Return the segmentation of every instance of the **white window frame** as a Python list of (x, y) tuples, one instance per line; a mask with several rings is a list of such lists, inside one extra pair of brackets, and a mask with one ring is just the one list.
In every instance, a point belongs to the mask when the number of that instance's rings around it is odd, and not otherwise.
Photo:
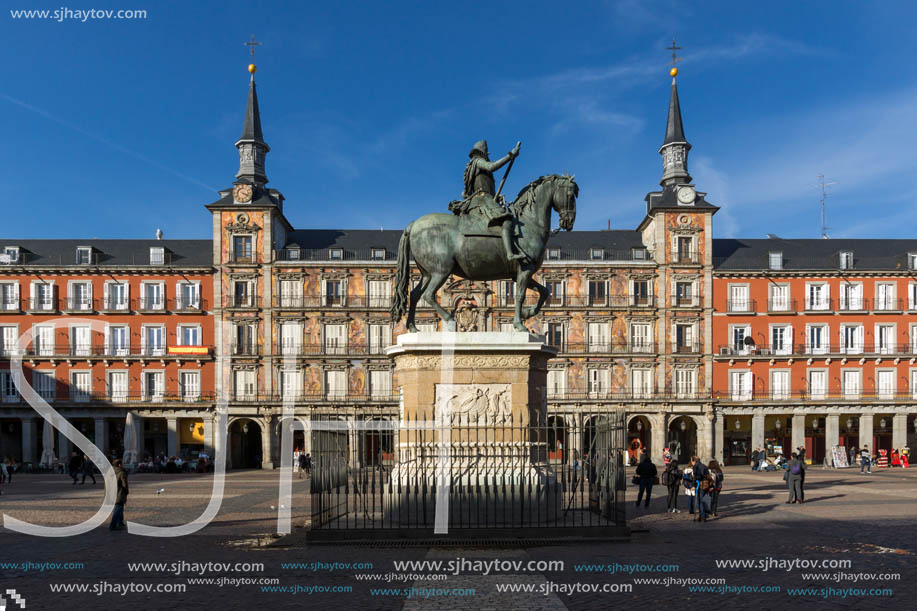
[[(117, 402), (123, 402), (129, 400), (130, 394), (130, 372), (126, 369), (113, 369), (106, 371), (106, 394), (110, 400)], [(124, 379), (124, 383), (123, 388), (116, 389), (113, 379), (116, 376)]]
[(325, 397), (330, 400), (341, 399), (347, 397), (349, 383), (348, 378), (348, 371), (341, 369), (330, 369), (325, 371), (324, 379), (325, 391)]
[(255, 370), (235, 369), (232, 373), (233, 395), (236, 400), (247, 401), (255, 400), (257, 396), (257, 376)]
[(875, 371), (876, 398), (881, 399), (894, 399), (897, 391), (897, 373), (896, 369), (887, 368), (877, 369)]
[(369, 280), (367, 284), (368, 306), (372, 308), (387, 308), (391, 306), (392, 289), (392, 285), (390, 281), (386, 280)]
[[(826, 282), (806, 282), (805, 287), (805, 309), (809, 311), (830, 311), (830, 285)], [(820, 289), (821, 294), (813, 298), (813, 289)]]
[(862, 370), (855, 368), (841, 368), (841, 389), (844, 399), (851, 400), (859, 399), (862, 394)]
[(774, 270), (783, 270), (783, 253), (780, 251), (772, 251), (768, 253), (768, 263), (769, 269)]
[(15, 281), (5, 281), (0, 283), (0, 310), (5, 311), (20, 311), (20, 289), (19, 282)]
[[(57, 350), (57, 330), (53, 325), (45, 324), (37, 324), (33, 326), (32, 337), (32, 349), (33, 353), (39, 356), (54, 356)], [(70, 342), (69, 331), (67, 341)]]
[[(807, 383), (807, 395), (809, 399), (818, 400), (823, 400), (827, 398), (828, 388), (828, 369), (808, 369), (806, 377)], [(821, 378), (819, 385), (815, 383), (815, 378)]]
[(18, 324), (5, 324), (0, 326), (0, 356), (5, 357), (15, 356), (19, 352), (18, 345), (18, 341), (20, 336)]
[(279, 372), (279, 383), (281, 398), (285, 401), (301, 401), (303, 397), (303, 371), (300, 369), (281, 369)]
[(374, 399), (384, 399), (391, 398), (392, 394), (392, 371), (387, 369), (372, 369), (369, 376), (370, 388), (370, 396)]
[[(130, 353), (130, 346), (131, 330), (129, 325), (125, 324), (118, 324), (116, 325), (108, 325), (105, 330), (105, 354), (112, 356), (128, 356)], [(121, 335), (123, 331), (125, 342), (120, 346), (116, 346), (114, 338)], [(118, 331), (114, 334), (112, 331)]]
[(853, 251), (841, 251), (839, 254), (839, 269), (844, 270), (848, 270), (853, 269), (854, 263)]
[(165, 265), (165, 251), (164, 247), (150, 247), (149, 252), (149, 261), (150, 265)]
[(752, 400), (754, 393), (754, 377), (752, 371), (745, 369), (730, 370), (729, 374), (730, 396), (733, 401), (747, 401)]
[(280, 346), (280, 354), (286, 356), (298, 356), (302, 354), (304, 341), (303, 328), (302, 322), (298, 321), (285, 321), (279, 324)]
[(546, 386), (547, 396), (556, 398), (564, 396), (566, 391), (566, 368), (552, 368), (547, 371), (547, 382)]
[[(76, 259), (75, 261), (77, 265), (92, 265), (92, 247), (81, 247), (76, 247)], [(85, 256), (85, 262), (80, 261)]]
[[(167, 342), (167, 332), (165, 324), (143, 324), (141, 327), (141, 351), (144, 356), (164, 356), (167, 352), (168, 343)], [(148, 332), (154, 329), (159, 329), (161, 332), (161, 345), (157, 347), (150, 346)]]
[[(842, 323), (839, 328), (839, 345), (841, 354), (863, 354), (865, 349), (865, 329), (863, 325), (859, 323)], [(853, 346), (848, 346), (847, 338), (849, 329), (853, 329)]]
[[(744, 339), (748, 337), (752, 337), (751, 324), (735, 324), (729, 325), (729, 333), (730, 345), (733, 354), (740, 355), (746, 355), (752, 353), (753, 348), (744, 343)], [(742, 342), (737, 341), (738, 336), (741, 332)]]
[[(181, 310), (190, 310), (195, 311), (201, 309), (201, 283), (198, 281), (184, 281), (176, 283), (176, 309)], [(190, 294), (186, 297), (185, 293), (187, 287), (191, 287)]]
[[(53, 281), (31, 281), (30, 286), (31, 294), (30, 309), (37, 311), (53, 311), (57, 309), (57, 291), (56, 286)], [(41, 287), (47, 287), (47, 296), (41, 295), (42, 291)]]
[(691, 368), (676, 368), (674, 372), (674, 381), (676, 398), (695, 398), (697, 391), (697, 369)]
[[(864, 299), (864, 290), (862, 282), (841, 282), (839, 290), (839, 300), (838, 309), (842, 311), (860, 311), (866, 309)], [(854, 294), (850, 295), (851, 289)]]
[(651, 353), (653, 350), (653, 333), (652, 324), (648, 322), (631, 322), (629, 330), (629, 343), (630, 341), (629, 351), (636, 353)]
[[(830, 347), (830, 327), (828, 323), (814, 323), (812, 324), (807, 324), (805, 330), (806, 334), (805, 339), (806, 354), (828, 354)], [(822, 330), (819, 336), (820, 344), (818, 347), (812, 340), (813, 332), (816, 328)]]
[[(325, 278), (321, 280), (322, 301), (322, 305), (328, 307), (342, 307), (346, 304), (347, 284), (345, 280), (341, 278)], [(337, 286), (337, 290), (330, 293), (328, 292), (329, 284)]]
[[(791, 370), (787, 369), (772, 369), (770, 372), (770, 395), (772, 399), (779, 400), (788, 399), (791, 394)], [(785, 379), (785, 389), (783, 384), (777, 384), (778, 376)]]
[[(93, 384), (93, 372), (89, 368), (69, 371), (70, 399), (75, 402), (87, 402), (92, 398)], [(88, 380), (88, 384), (82, 384), (77, 380)]]
[(893, 311), (897, 310), (897, 282), (877, 281), (875, 284), (875, 298), (873, 304), (873, 311)]
[(56, 371), (52, 369), (48, 370), (34, 369), (32, 377), (32, 385), (34, 389), (39, 396), (47, 401), (56, 400), (57, 386)]
[(747, 283), (740, 283), (738, 284), (728, 284), (728, 312), (751, 312), (750, 287)]
[(641, 367), (633, 367), (631, 371), (630, 381), (633, 398), (651, 398), (655, 393), (655, 377), (653, 368)]
[(347, 323), (328, 323), (323, 325), (322, 331), (323, 339), (323, 350), (325, 354), (329, 354), (342, 355), (347, 353), (349, 326)]
[[(609, 304), (609, 284), (608, 280), (603, 280), (595, 278), (587, 279), (585, 286), (586, 294), (589, 305), (596, 306), (603, 306)], [(592, 290), (593, 282), (598, 287), (596, 292), (601, 292), (602, 296), (592, 296)]]
[[(672, 353), (696, 353), (699, 347), (699, 343), (697, 337), (697, 323), (685, 323), (673, 322), (672, 329)], [(691, 340), (685, 343), (686, 350), (679, 351), (678, 346), (678, 327), (685, 327), (689, 329), (689, 333), (686, 334)]]
[[(166, 300), (166, 289), (164, 281), (145, 281), (140, 282), (140, 309), (150, 311), (164, 311)], [(159, 286), (158, 301), (155, 294), (151, 300), (147, 292), (150, 286)]]
[(201, 396), (201, 372), (197, 370), (179, 370), (179, 377), (178, 375), (180, 397), (184, 401), (193, 401), (198, 400)]
[(68, 335), (70, 346), (70, 354), (74, 356), (91, 356), (93, 347), (92, 343), (93, 337), (93, 333), (91, 325), (79, 324), (71, 324), (68, 329)]
[[(203, 342), (202, 325), (198, 324), (178, 324), (176, 330), (176, 344), (184, 346), (202, 346)], [(190, 330), (196, 333), (196, 343), (188, 343), (185, 339), (184, 335), (186, 330)]]
[(368, 332), (370, 354), (383, 354), (385, 349), (392, 344), (392, 328), (390, 324), (384, 323), (380, 324), (376, 323), (370, 323)]
[[(162, 402), (165, 397), (165, 370), (145, 370), (141, 373), (142, 391), (143, 400), (151, 402)], [(153, 388), (150, 388), (150, 378), (156, 381)]]
[(304, 306), (303, 299), (303, 284), (301, 280), (297, 279), (281, 279), (279, 282), (280, 296), (280, 307), (294, 307), (298, 308)]
[(20, 403), (20, 395), (16, 387), (16, 382), (20, 373), (8, 370), (4, 370), (0, 372), (0, 403)]
[[(130, 283), (126, 280), (110, 280), (103, 283), (103, 306), (105, 310), (112, 311), (128, 311), (130, 308)], [(124, 287), (124, 295), (123, 302), (115, 300), (114, 295), (113, 287)]]
[(876, 323), (874, 327), (874, 353), (885, 355), (895, 354), (897, 351), (897, 326), (893, 323)]
[[(789, 355), (793, 353), (794, 347), (793, 326), (790, 324), (771, 324), (769, 327), (769, 342), (772, 355)], [(778, 330), (783, 330), (783, 345), (779, 347), (775, 341), (775, 335)]]
[(610, 352), (610, 323), (607, 321), (592, 321), (587, 323), (587, 352), (600, 353)]
[[(791, 286), (786, 283), (769, 284), (768, 300), (769, 312), (787, 312), (791, 311), (792, 300), (791, 297)], [(779, 296), (777, 294), (778, 289), (786, 294)]]
[(607, 397), (611, 391), (611, 371), (609, 367), (591, 367), (587, 369), (587, 379), (589, 396), (593, 398), (600, 398)]

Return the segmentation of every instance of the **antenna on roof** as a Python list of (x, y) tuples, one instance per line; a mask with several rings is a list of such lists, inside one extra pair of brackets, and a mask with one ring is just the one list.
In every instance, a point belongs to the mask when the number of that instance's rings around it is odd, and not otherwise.
[(826, 182), (824, 174), (820, 174), (817, 176), (818, 180), (818, 185), (821, 190), (820, 206), (821, 212), (821, 239), (829, 239), (828, 230), (829, 229), (826, 225), (826, 196), (831, 185), (837, 184), (837, 181)]
[(157, 240), (162, 240), (163, 236), (163, 233), (161, 229), (157, 229), (156, 233), (155, 235)]
[(609, 217), (607, 224), (607, 230), (610, 231), (611, 229), (610, 219)]

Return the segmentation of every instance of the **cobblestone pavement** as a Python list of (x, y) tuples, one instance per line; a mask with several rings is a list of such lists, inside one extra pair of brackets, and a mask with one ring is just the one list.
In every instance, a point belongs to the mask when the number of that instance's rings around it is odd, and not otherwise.
[[(701, 605), (704, 609), (731, 608), (781, 609), (791, 605), (846, 609), (913, 609), (917, 552), (917, 469), (881, 471), (867, 477), (852, 470), (808, 470), (805, 505), (785, 505), (786, 490), (780, 474), (729, 468), (718, 516), (705, 523), (692, 522), (684, 495), (678, 501), (683, 514), (665, 514), (663, 489), (657, 488), (649, 509), (627, 506), (629, 525), (635, 530), (629, 543), (576, 542), (527, 548), (448, 547), (398, 547), (375, 545), (307, 545), (303, 535), (309, 514), (307, 481), (294, 479), (293, 536), (275, 538), (279, 472), (246, 471), (229, 473), (220, 513), (210, 525), (194, 535), (173, 539), (141, 537), (102, 528), (74, 538), (35, 538), (0, 529), (0, 595), (13, 588), (28, 603), (26, 609), (93, 609), (298, 608), (307, 605), (322, 609), (500, 609), (605, 609), (620, 605)], [(96, 512), (103, 496), (102, 485), (71, 485), (67, 476), (17, 476), (13, 484), (2, 486), (1, 512), (24, 521), (56, 526), (78, 523)], [(200, 475), (133, 475), (126, 519), (163, 527), (188, 522), (201, 513), (208, 502), (213, 477)], [(395, 569), (394, 561), (464, 561), (466, 569), (456, 576), (451, 570)], [(849, 568), (786, 568), (776, 563), (793, 560), (850, 561)], [(634, 581), (663, 579), (724, 580), (707, 586), (714, 591), (692, 593), (686, 585)], [(82, 563), (80, 569), (9, 567), (10, 563)], [(186, 592), (119, 592), (129, 583), (135, 588), (185, 586)], [(766, 563), (754, 568), (716, 567), (721, 560), (744, 560)], [(172, 566), (181, 563), (246, 563), (232, 568)], [(717, 588), (780, 588), (778, 592), (717, 592)], [(87, 586), (88, 592), (51, 592), (59, 584)], [(277, 583), (232, 585), (231, 579), (277, 579)], [(868, 590), (889, 587), (893, 594), (850, 593), (850, 589)], [(505, 585), (533, 588), (531, 593), (498, 591)], [(130, 569), (127, 563), (165, 563), (169, 566)], [(365, 563), (365, 568), (331, 568), (331, 563)], [(223, 585), (188, 582), (200, 578), (224, 579)], [(610, 570), (583, 565), (646, 565)], [(299, 593), (264, 591), (269, 587), (301, 588)], [(495, 561), (504, 565), (488, 570), (472, 563)], [(899, 574), (900, 580), (878, 579), (875, 574)], [(790, 594), (789, 588), (810, 588), (810, 594)], [(563, 567), (532, 564), (539, 562), (563, 562)], [(306, 568), (283, 567), (281, 563), (303, 563)], [(659, 565), (677, 565), (676, 570), (654, 570)], [(586, 592), (590, 586), (618, 591)], [(391, 591), (373, 594), (371, 588)]]

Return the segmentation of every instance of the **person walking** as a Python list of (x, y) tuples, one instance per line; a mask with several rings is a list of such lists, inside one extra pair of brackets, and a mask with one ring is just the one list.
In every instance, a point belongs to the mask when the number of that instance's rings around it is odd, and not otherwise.
[(299, 479), (304, 479), (304, 474), (306, 470), (306, 456), (304, 452), (299, 454), (298, 459), (299, 475)]
[(697, 522), (706, 522), (711, 511), (711, 494), (713, 483), (712, 472), (708, 471), (706, 475), (697, 480), (697, 490), (696, 494), (697, 498), (698, 513)]
[(127, 471), (123, 468), (121, 459), (116, 459), (113, 464), (117, 485), (117, 494), (109, 530), (122, 530), (126, 528), (124, 520), (124, 507), (129, 494), (128, 477)]
[(717, 516), (718, 501), (724, 480), (724, 474), (719, 464), (716, 460), (711, 460), (708, 466), (710, 472), (712, 476), (712, 484), (710, 490), (710, 512), (713, 516)]
[(307, 474), (311, 475), (312, 467), (312, 458), (310, 453), (306, 453), (305, 462), (305, 467)]
[(904, 446), (901, 451), (901, 462), (902, 468), (909, 468), (909, 446)]
[(752, 453), (751, 460), (751, 471), (759, 471), (759, 455), (758, 450), (759, 449), (755, 448)]
[(4, 457), (2, 461), (0, 461), (0, 484), (5, 483), (10, 479), (8, 469), (9, 461), (9, 457)]
[(69, 475), (72, 479), (72, 484), (75, 485), (78, 483), (78, 475), (82, 468), (82, 460), (77, 452), (73, 450), (68, 466)]
[(92, 480), (92, 484), (95, 485), (96, 484), (96, 480), (94, 476), (94, 465), (87, 455), (84, 453), (82, 463), (82, 478), (81, 485), (85, 484), (86, 477), (90, 477)]
[(787, 482), (788, 492), (788, 499), (785, 504), (798, 503), (803, 503), (801, 485), (802, 487), (802, 475), (805, 470), (805, 462), (799, 459), (799, 455), (794, 452), (787, 471), (785, 473), (785, 478)]
[(636, 469), (636, 474), (639, 479), (639, 490), (636, 505), (638, 508), (645, 491), (646, 495), (644, 508), (648, 508), (653, 485), (657, 474), (657, 468), (650, 458), (648, 452), (643, 452), (641, 456), (641, 460)]
[(868, 445), (864, 445), (860, 453), (860, 460), (861, 468), (860, 473), (863, 474), (864, 472), (871, 475), (871, 455), (868, 449)]
[(683, 471), (682, 484), (685, 489), (685, 493), (689, 498), (689, 514), (695, 514), (696, 489), (696, 483), (694, 477), (693, 466), (692, 464), (688, 464)]
[(674, 513), (681, 513), (677, 508), (677, 500), (679, 487), (682, 485), (682, 475), (676, 460), (672, 459), (666, 467), (661, 477), (661, 483), (667, 487), (668, 494), (667, 499), (667, 512)]

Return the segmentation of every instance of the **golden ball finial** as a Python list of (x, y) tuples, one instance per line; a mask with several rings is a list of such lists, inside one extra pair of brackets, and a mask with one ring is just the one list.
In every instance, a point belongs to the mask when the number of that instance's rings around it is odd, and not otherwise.
[(670, 69), (670, 74), (673, 78), (677, 76), (678, 74), (678, 69), (674, 67)]
[(252, 74), (256, 73), (257, 69), (256, 65), (254, 64), (250, 64), (248, 67), (248, 71)]

